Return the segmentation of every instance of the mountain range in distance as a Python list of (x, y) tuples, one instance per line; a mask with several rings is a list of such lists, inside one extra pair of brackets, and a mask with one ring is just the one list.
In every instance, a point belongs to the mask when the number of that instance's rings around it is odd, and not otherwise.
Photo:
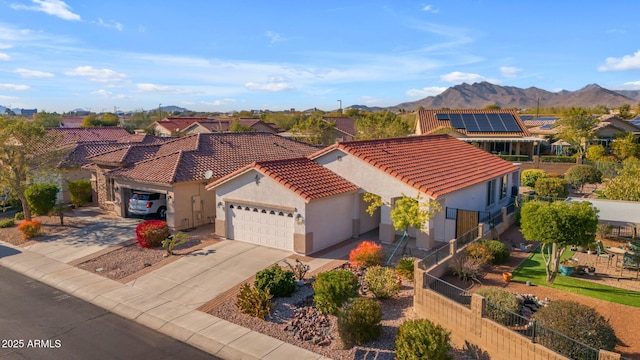
[(509, 108), (526, 109), (539, 107), (543, 108), (556, 107), (580, 107), (591, 108), (601, 104), (611, 109), (627, 104), (634, 106), (640, 101), (640, 90), (612, 90), (606, 89), (596, 84), (591, 84), (575, 91), (564, 90), (557, 92), (552, 92), (534, 87), (530, 87), (525, 89), (516, 87), (496, 85), (488, 82), (480, 82), (471, 84), (464, 83), (449, 88), (437, 96), (431, 96), (415, 101), (402, 103), (394, 106), (386, 107), (370, 107), (362, 105), (355, 105), (350, 107), (369, 111), (386, 110), (395, 111), (400, 110), (413, 111), (421, 107), (427, 109), (439, 109), (443, 108), (456, 109), (481, 109), (486, 106), (495, 104), (504, 109)]

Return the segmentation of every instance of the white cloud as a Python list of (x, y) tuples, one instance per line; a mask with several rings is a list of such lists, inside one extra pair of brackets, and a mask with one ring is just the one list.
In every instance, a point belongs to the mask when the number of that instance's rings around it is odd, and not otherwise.
[(435, 96), (441, 93), (447, 89), (447, 87), (437, 87), (434, 86), (430, 87), (425, 87), (421, 89), (410, 89), (406, 91), (406, 95), (408, 96), (415, 97), (419, 97), (421, 98), (431, 96)]
[(270, 40), (270, 44), (273, 44), (279, 42), (285, 41), (285, 39), (279, 34), (275, 32), (271, 31), (267, 31), (265, 34)]
[(640, 90), (640, 81), (632, 81), (630, 82), (626, 82), (623, 84), (617, 87), (616, 88), (616, 89), (625, 90)]
[(249, 82), (245, 83), (245, 87), (250, 90), (262, 91), (269, 92), (278, 92), (287, 91), (295, 88), (287, 82), (283, 81), (268, 81), (270, 82), (263, 83)]
[(440, 81), (445, 82), (455, 83), (457, 84), (465, 82), (468, 83), (482, 82), (485, 81), (495, 84), (501, 84), (500, 80), (496, 79), (487, 78), (481, 75), (472, 73), (465, 73), (456, 71), (451, 73), (440, 76)]
[(0, 51), (0, 60), (5, 61), (7, 61), (11, 59), (11, 58), (8, 54), (4, 53), (1, 53)]
[(194, 93), (194, 91), (183, 89), (165, 85), (161, 85), (149, 83), (139, 83), (135, 85), (139, 92), (152, 92), (168, 94), (190, 94)]
[(115, 94), (107, 90), (102, 89), (92, 92), (92, 94), (100, 95), (106, 97), (110, 99), (124, 99), (128, 98), (126, 95), (122, 94)]
[(381, 104), (383, 100), (369, 96), (362, 96), (361, 99), (362, 102), (368, 105), (372, 105)]
[(200, 103), (204, 105), (215, 106), (221, 106), (230, 104), (238, 102), (235, 100), (237, 99), (227, 98), (223, 98), (225, 99), (220, 99), (209, 102), (204, 101), (200, 102)]
[(122, 31), (123, 29), (123, 25), (120, 23), (112, 20), (108, 22), (105, 22), (103, 19), (99, 18), (98, 19), (95, 23), (103, 27), (108, 28), (114, 28), (119, 31)]
[(2, 95), (0, 95), (0, 100), (14, 100), (18, 99), (18, 97)]
[(61, 19), (68, 20), (78, 21), (82, 18), (77, 14), (73, 13), (70, 8), (64, 1), (58, 0), (31, 0), (36, 5), (30, 6), (22, 4), (11, 4), (10, 7), (16, 10), (21, 10), (38, 11), (61, 18)]
[(620, 71), (627, 70), (640, 69), (640, 50), (632, 55), (626, 55), (621, 58), (610, 57), (606, 59), (606, 63), (598, 68), (598, 71)]
[(514, 67), (508, 67), (504, 66), (499, 68), (503, 77), (505, 77), (512, 78), (517, 76), (520, 71), (521, 73), (522, 69)]
[(0, 43), (0, 49), (8, 49), (13, 47), (12, 45), (8, 44)]
[(54, 74), (46, 72), (44, 72), (36, 70), (31, 70), (20, 68), (13, 70), (13, 72), (19, 74), (21, 77), (26, 78), (51, 78), (55, 76)]
[(426, 12), (437, 13), (439, 12), (439, 10), (430, 5), (427, 5), (423, 7), (422, 10)]
[(28, 90), (31, 88), (30, 87), (26, 85), (6, 84), (0, 84), (0, 90), (15, 91), (23, 91)]
[(81, 66), (69, 71), (65, 72), (66, 75), (72, 76), (76, 76), (85, 77), (92, 81), (97, 82), (109, 82), (123, 80), (127, 78), (127, 74), (118, 73), (112, 70), (108, 69), (95, 69), (90, 66)]

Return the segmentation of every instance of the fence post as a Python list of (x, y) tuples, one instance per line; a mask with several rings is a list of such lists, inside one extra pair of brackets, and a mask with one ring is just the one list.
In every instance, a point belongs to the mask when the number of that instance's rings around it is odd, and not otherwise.
[(484, 223), (480, 223), (477, 228), (478, 230), (478, 237), (481, 238), (484, 236)]
[(531, 329), (532, 327), (531, 339), (532, 343), (535, 343), (535, 339), (536, 335), (537, 324), (535, 319), (534, 319), (532, 320), (531, 321)]
[(457, 251), (457, 239), (451, 239), (449, 243), (449, 255), (455, 255)]
[(598, 360), (619, 360), (622, 358), (620, 354), (601, 349), (600, 348), (598, 355)]

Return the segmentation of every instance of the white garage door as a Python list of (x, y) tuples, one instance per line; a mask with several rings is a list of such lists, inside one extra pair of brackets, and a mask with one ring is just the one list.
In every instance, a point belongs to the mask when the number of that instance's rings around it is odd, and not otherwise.
[(240, 204), (230, 204), (228, 211), (228, 238), (286, 250), (293, 251), (293, 245), (294, 223), (293, 213), (285, 211), (260, 207), (251, 206), (247, 206)]

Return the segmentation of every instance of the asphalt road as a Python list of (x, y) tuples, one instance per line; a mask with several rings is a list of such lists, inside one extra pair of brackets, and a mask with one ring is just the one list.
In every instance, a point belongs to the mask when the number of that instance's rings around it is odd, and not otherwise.
[(56, 289), (0, 266), (0, 359), (128, 359), (217, 359), (211, 355), (172, 338), (159, 333), (127, 319), (122, 318), (103, 309), (67, 294)]

